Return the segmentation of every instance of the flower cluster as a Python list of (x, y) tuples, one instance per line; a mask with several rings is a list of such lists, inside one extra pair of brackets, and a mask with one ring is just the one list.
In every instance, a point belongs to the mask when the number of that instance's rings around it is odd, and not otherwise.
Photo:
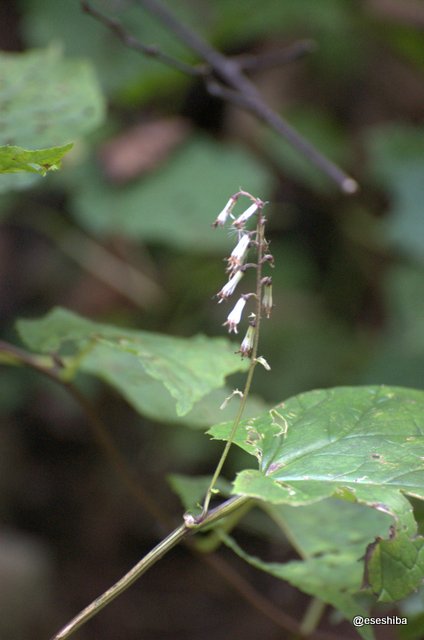
[[(214, 227), (222, 227), (231, 219), (230, 228), (237, 233), (237, 243), (227, 260), (227, 266), (228, 280), (217, 294), (220, 303), (227, 300), (234, 292), (248, 268), (256, 269), (258, 274), (256, 292), (242, 294), (229, 314), (224, 325), (228, 327), (229, 332), (238, 333), (238, 326), (241, 321), (243, 312), (249, 299), (252, 298), (256, 300), (256, 313), (251, 313), (249, 317), (249, 324), (246, 335), (241, 344), (239, 351), (242, 357), (251, 357), (254, 348), (258, 314), (264, 313), (269, 319), (272, 308), (272, 280), (271, 276), (261, 277), (263, 265), (267, 264), (273, 268), (273, 257), (268, 252), (268, 244), (264, 236), (265, 219), (262, 212), (265, 205), (263, 201), (244, 191), (240, 191), (231, 196), (224, 208), (220, 213), (213, 224)], [(233, 214), (233, 210), (240, 197), (247, 197), (251, 202), (249, 207), (236, 218)], [(250, 250), (254, 250), (256, 254), (256, 262), (247, 263), (247, 257)], [(247, 227), (253, 217), (256, 221), (256, 228), (250, 231)]]

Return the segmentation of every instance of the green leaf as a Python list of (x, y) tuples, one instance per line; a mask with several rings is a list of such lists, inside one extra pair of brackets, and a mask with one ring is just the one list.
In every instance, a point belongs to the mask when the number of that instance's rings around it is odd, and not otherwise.
[[(360, 587), (362, 575), (361, 566), (357, 557), (349, 551), (345, 553), (342, 548), (341, 553), (327, 554), (321, 557), (312, 557), (304, 561), (294, 561), (283, 563), (265, 562), (258, 558), (248, 554), (229, 536), (222, 534), (222, 541), (244, 560), (258, 569), (268, 573), (279, 579), (285, 580), (309, 595), (319, 598), (338, 609), (350, 622), (355, 615), (367, 616), (368, 612), (367, 604), (358, 592)], [(371, 640), (374, 636), (371, 627), (365, 626), (357, 630), (365, 640)]]
[(377, 595), (380, 601), (387, 602), (397, 601), (405, 597), (415, 590), (424, 582), (424, 538), (420, 536), (412, 539), (401, 533), (396, 533), (390, 540), (380, 540), (370, 545), (367, 554), (367, 571), (366, 575), (368, 584)]
[[(294, 397), (255, 419), (244, 420), (239, 426), (235, 443), (259, 460), (259, 470), (245, 470), (238, 474), (234, 484), (234, 493), (258, 498), (270, 503), (299, 505), (312, 503), (334, 495), (350, 500), (356, 500), (394, 516), (399, 527), (414, 535), (416, 528), (411, 506), (404, 493), (424, 499), (424, 392), (410, 389), (371, 386), (367, 387), (350, 387), (313, 391)], [(232, 425), (225, 423), (212, 428), (209, 432), (216, 439), (227, 439)]]
[[(305, 592), (337, 607), (350, 622), (354, 615), (370, 615), (369, 611), (375, 600), (363, 589), (364, 575), (364, 562), (368, 545), (377, 538), (383, 546), (386, 541), (381, 538), (389, 536), (393, 520), (389, 515), (360, 504), (331, 498), (315, 504), (298, 507), (279, 505), (263, 504), (262, 507), (280, 527), (304, 561), (269, 567), (264, 563), (259, 567), (287, 580)], [(415, 587), (408, 576), (406, 567), (401, 567), (399, 562), (397, 569), (397, 579), (402, 580), (405, 588), (400, 598), (412, 591)], [(369, 631), (365, 630), (363, 637), (368, 637)], [(371, 584), (372, 590), (376, 592), (375, 584)], [(368, 569), (368, 582), (372, 571)]]
[[(63, 58), (59, 49), (53, 47), (45, 50), (39, 50), (22, 53), (0, 53), (0, 143), (4, 145), (22, 146), (26, 149), (37, 149), (62, 145), (76, 139), (92, 130), (100, 124), (104, 116), (104, 104), (93, 69), (88, 62), (81, 60), (68, 60)], [(3, 176), (0, 180), (0, 191), (21, 186), (20, 176)], [(25, 185), (31, 184), (27, 177)]]
[(44, 149), (30, 150), (15, 146), (0, 146), (0, 173), (13, 173), (22, 171), (32, 173), (37, 173), (44, 176), (49, 171), (60, 169), (61, 160), (65, 154), (74, 146), (70, 143), (59, 147), (53, 147)]
[(226, 376), (246, 367), (246, 363), (234, 355), (234, 346), (224, 338), (208, 338), (200, 335), (192, 338), (180, 338), (117, 327), (88, 320), (66, 310), (58, 308), (53, 310), (42, 319), (18, 321), (17, 326), (22, 339), (31, 349), (45, 353), (55, 353), (63, 358), (65, 366), (64, 377), (73, 377), (79, 370), (97, 376), (118, 390), (137, 409), (143, 412), (144, 404), (150, 404), (150, 394), (155, 393), (158, 399), (169, 394), (174, 398), (178, 415), (183, 415), (190, 411), (194, 404), (211, 391), (223, 385)]
[(349, 502), (336, 498), (329, 498), (318, 503), (297, 507), (283, 504), (279, 505), (258, 503), (269, 515), (286, 535), (301, 557), (306, 558), (331, 553), (351, 554), (352, 560), (357, 562), (358, 557), (363, 556), (367, 545), (378, 536), (383, 537), (388, 536), (393, 520), (390, 515), (376, 510), (355, 502)]
[(185, 249), (190, 248), (201, 252), (230, 247), (232, 240), (220, 229), (212, 229), (211, 225), (231, 194), (241, 185), (249, 185), (249, 191), (258, 196), (265, 197), (268, 184), (267, 175), (264, 168), (246, 152), (236, 146), (219, 143), (205, 137), (198, 136), (192, 139), (183, 147), (158, 171), (142, 180), (122, 187), (115, 187), (107, 183), (94, 169), (79, 178), (75, 185), (72, 207), (78, 221), (92, 232), (99, 234), (117, 233), (163, 243)]

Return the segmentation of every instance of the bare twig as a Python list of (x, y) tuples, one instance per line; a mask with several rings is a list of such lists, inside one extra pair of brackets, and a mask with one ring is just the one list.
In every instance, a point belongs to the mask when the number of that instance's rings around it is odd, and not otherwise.
[(142, 43), (127, 32), (120, 22), (104, 14), (93, 7), (88, 0), (81, 0), (81, 6), (84, 12), (92, 16), (111, 30), (123, 43), (126, 47), (137, 51), (148, 57), (154, 58), (170, 67), (174, 68), (188, 75), (193, 76), (203, 75), (204, 71), (177, 59), (163, 52), (157, 47), (153, 45), (146, 45)]
[[(99, 12), (92, 7), (88, 0), (80, 0), (83, 9), (108, 27), (127, 45), (143, 54), (155, 57), (162, 62), (192, 76), (204, 77), (208, 92), (213, 88), (214, 94), (252, 113), (285, 138), (288, 142), (334, 182), (343, 192), (351, 194), (357, 191), (358, 186), (356, 181), (325, 156), (313, 145), (296, 131), (289, 123), (267, 105), (253, 83), (243, 74), (243, 64), (234, 59), (225, 56), (215, 49), (195, 32), (184, 24), (159, 0), (137, 0), (139, 5), (151, 13), (203, 60), (206, 65), (191, 66), (161, 52), (158, 48), (144, 45), (125, 31), (120, 23)], [(209, 81), (212, 72), (233, 91), (227, 92), (223, 86), (220, 95), (217, 91), (216, 84)]]
[(281, 49), (272, 50), (257, 54), (241, 54), (232, 58), (238, 63), (240, 70), (246, 72), (254, 72), (261, 71), (293, 62), (315, 51), (317, 47), (316, 43), (312, 40), (300, 40), (288, 46)]

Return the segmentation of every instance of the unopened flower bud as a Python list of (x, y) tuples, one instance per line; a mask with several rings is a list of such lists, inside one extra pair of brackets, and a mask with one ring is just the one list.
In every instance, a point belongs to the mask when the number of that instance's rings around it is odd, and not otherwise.
[(243, 213), (232, 223), (233, 225), (234, 226), (238, 228), (242, 228), (247, 220), (258, 211), (259, 207), (259, 205), (255, 202)]
[(245, 296), (241, 296), (227, 318), (227, 321), (223, 324), (228, 326), (228, 332), (231, 333), (231, 332), (238, 333), (237, 327), (240, 322), (243, 310), (246, 304), (247, 300)]
[(266, 316), (268, 318), (270, 317), (273, 306), (272, 293), (272, 277), (263, 278), (262, 283), (264, 287), (264, 291), (262, 301), (262, 306)]
[(267, 263), (273, 268), (274, 268), (274, 257), (270, 254), (265, 254), (262, 259), (261, 262), (262, 264)]
[(219, 302), (222, 302), (222, 300), (226, 299), (232, 295), (237, 285), (240, 281), (243, 276), (243, 272), (239, 270), (233, 275), (230, 279), (218, 293), (217, 295), (220, 299)]
[(232, 252), (228, 260), (228, 266), (227, 270), (231, 272), (237, 267), (243, 264), (249, 247), (250, 237), (247, 233), (242, 235), (238, 243)]
[(223, 226), (231, 213), (232, 209), (233, 208), (236, 201), (235, 197), (231, 197), (224, 208), (220, 213), (215, 221), (212, 226), (216, 227), (219, 226)]
[(254, 318), (250, 324), (248, 328), (245, 336), (241, 344), (240, 348), (238, 352), (240, 353), (242, 357), (250, 357), (252, 353), (253, 348), (256, 329), (256, 324)]

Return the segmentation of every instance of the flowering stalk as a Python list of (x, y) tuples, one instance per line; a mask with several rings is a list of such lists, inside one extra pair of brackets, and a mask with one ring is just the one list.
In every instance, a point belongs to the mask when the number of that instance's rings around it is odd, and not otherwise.
[[(269, 366), (263, 357), (258, 357), (259, 332), (263, 311), (268, 318), (272, 310), (271, 277), (263, 277), (262, 271), (264, 265), (268, 264), (273, 267), (273, 258), (268, 252), (268, 244), (265, 238), (265, 219), (262, 212), (265, 205), (261, 200), (244, 191), (239, 191), (231, 197), (225, 209), (231, 204), (231, 211), (239, 197), (244, 196), (249, 198), (252, 203), (240, 216), (233, 221), (232, 226), (238, 229), (240, 234), (238, 243), (228, 260), (228, 270), (230, 274), (230, 279), (217, 295), (221, 302), (231, 296), (242, 276), (235, 281), (236, 276), (251, 267), (256, 268), (256, 283), (255, 292), (242, 295), (229, 315), (224, 325), (228, 326), (228, 331), (238, 333), (237, 328), (241, 320), (242, 313), (249, 298), (253, 298), (255, 302), (255, 311), (249, 316), (250, 320), (246, 335), (238, 351), (242, 356), (251, 359), (243, 392), (237, 392), (241, 397), (238, 411), (233, 423), (230, 434), (214, 473), (205, 497), (201, 514), (193, 520), (198, 524), (202, 523), (207, 516), (212, 495), (234, 439), (247, 402), (255, 368), (259, 362), (268, 370)], [(254, 246), (256, 250), (256, 262), (245, 264), (246, 256), (250, 246)], [(256, 215), (256, 231), (245, 231), (245, 224)]]
[[(231, 197), (213, 226), (223, 226), (229, 217), (233, 218), (232, 226), (239, 230), (239, 240), (229, 259), (229, 280), (218, 294), (219, 302), (226, 300), (231, 296), (246, 270), (250, 267), (256, 267), (256, 292), (242, 294), (224, 324), (230, 332), (236, 333), (245, 307), (250, 299), (255, 300), (255, 311), (249, 315), (250, 323), (245, 337), (238, 352), (243, 356), (251, 359), (243, 392), (235, 389), (230, 397), (238, 395), (241, 399), (238, 411), (232, 427), (230, 435), (215, 471), (204, 501), (203, 510), (200, 516), (185, 515), (183, 524), (173, 531), (143, 558), (122, 578), (79, 613), (58, 632), (50, 640), (67, 640), (77, 630), (124, 591), (171, 549), (193, 532), (201, 529), (233, 513), (249, 502), (250, 498), (243, 496), (234, 497), (209, 510), (209, 506), (216, 482), (221, 472), (245, 408), (256, 364), (261, 364), (268, 370), (269, 366), (263, 357), (258, 357), (259, 330), (263, 311), (268, 317), (272, 307), (270, 292), (271, 278), (262, 276), (262, 269), (267, 264), (273, 266), (272, 256), (267, 253), (268, 245), (264, 236), (265, 219), (261, 213), (265, 203), (241, 190)], [(232, 210), (238, 199), (243, 196), (248, 197), (253, 204), (235, 220), (232, 214)], [(245, 264), (247, 252), (251, 245), (256, 247), (256, 263)], [(244, 225), (256, 215), (256, 231), (246, 231)], [(222, 407), (231, 399), (227, 398)]]

